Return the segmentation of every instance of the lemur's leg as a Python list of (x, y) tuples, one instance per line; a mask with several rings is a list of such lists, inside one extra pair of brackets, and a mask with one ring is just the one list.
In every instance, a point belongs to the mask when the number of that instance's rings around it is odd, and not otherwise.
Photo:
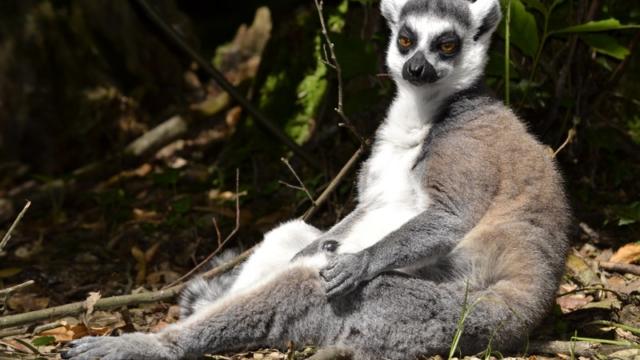
[[(180, 302), (182, 319), (187, 317), (223, 297), (237, 293), (267, 280), (286, 268), (293, 256), (308, 245), (322, 234), (320, 230), (300, 220), (293, 220), (283, 224), (266, 233), (263, 240), (245, 263), (238, 269), (209, 280), (198, 278), (188, 283), (181, 296)], [(215, 265), (229, 261), (236, 253), (225, 252), (213, 261)]]
[[(435, 283), (402, 275), (385, 273), (362, 285), (347, 297), (328, 300), (317, 270), (308, 267), (294, 266), (275, 280), (242, 294), (216, 303), (187, 319), (171, 326), (156, 334), (129, 334), (118, 337), (84, 338), (72, 343), (72, 347), (63, 357), (75, 360), (86, 360), (98, 358), (113, 360), (136, 359), (156, 359), (173, 360), (210, 353), (238, 350), (265, 344), (284, 347), (287, 341), (292, 340), (298, 345), (313, 344), (320, 346), (336, 345), (353, 349), (356, 359), (384, 358), (389, 359), (411, 359), (420, 354), (439, 354), (448, 352), (465, 300), (465, 283), (461, 281), (452, 283)], [(477, 302), (466, 319), (461, 345), (466, 353), (483, 351), (492, 337), (495, 347), (502, 348), (511, 341), (521, 339), (530, 325), (513, 318), (498, 294), (483, 292), (488, 302)], [(474, 302), (481, 294), (469, 293), (469, 302)], [(510, 328), (501, 327), (506, 323)]]

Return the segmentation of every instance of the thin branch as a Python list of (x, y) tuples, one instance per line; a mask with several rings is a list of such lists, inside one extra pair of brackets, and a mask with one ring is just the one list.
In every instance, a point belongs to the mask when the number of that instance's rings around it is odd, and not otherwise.
[(323, 0), (314, 0), (315, 4), (317, 10), (323, 36), (327, 46), (330, 59), (327, 55), (327, 50), (323, 47), (325, 54), (325, 61), (329, 66), (335, 70), (338, 84), (338, 90), (337, 107), (334, 109), (343, 122), (338, 125), (349, 129), (353, 135), (357, 138), (362, 145), (369, 145), (369, 140), (364, 138), (357, 130), (346, 114), (344, 113), (343, 104), (343, 97), (344, 89), (342, 75), (342, 69), (335, 52), (335, 45), (331, 39), (324, 19), (323, 8), (324, 3)]
[(205, 265), (215, 256), (220, 252), (231, 238), (236, 234), (240, 227), (240, 209), (239, 200), (240, 196), (239, 187), (239, 169), (236, 169), (236, 180), (235, 205), (236, 209), (235, 226), (234, 228), (225, 239), (221, 241), (220, 236), (220, 232), (214, 218), (214, 225), (215, 223), (218, 244), (217, 248), (211, 253), (202, 261), (192, 269), (188, 272), (176, 280), (162, 288), (165, 289), (170, 288), (190, 277)]
[(575, 136), (576, 132), (575, 128), (571, 128), (568, 132), (567, 137), (563, 144), (553, 153), (553, 157), (555, 158), (568, 144), (570, 144)]
[(0, 290), (0, 296), (4, 296), (23, 288), (33, 285), (35, 283), (34, 280), (28, 280), (28, 281), (3, 289)]
[(598, 266), (602, 269), (613, 272), (634, 274), (635, 275), (640, 275), (640, 266), (631, 264), (627, 264), (612, 262), (598, 262)]
[(281, 160), (288, 168), (294, 176), (298, 182), (300, 186), (297, 187), (286, 183), (281, 181), (280, 183), (285, 185), (286, 186), (303, 191), (311, 202), (313, 204), (315, 204), (315, 201), (313, 197), (297, 173), (286, 158), (282, 157)]
[(14, 221), (11, 225), (7, 232), (5, 234), (0, 242), (0, 252), (3, 249), (11, 238), (11, 235), (15, 228), (21, 220), (29, 208), (31, 204), (31, 202), (27, 200), (27, 201), (25, 205)]
[(306, 211), (302, 218), (305, 221), (315, 214), (319, 207), (327, 201), (329, 197), (341, 182), (346, 176), (355, 166), (360, 158), (365, 152), (365, 145), (361, 145), (355, 153), (351, 157), (318, 198), (314, 202), (310, 208)]

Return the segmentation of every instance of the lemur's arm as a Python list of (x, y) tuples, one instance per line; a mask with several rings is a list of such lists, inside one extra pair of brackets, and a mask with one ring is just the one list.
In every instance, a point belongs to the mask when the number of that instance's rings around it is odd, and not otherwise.
[(486, 146), (471, 138), (463, 137), (459, 139), (451, 139), (435, 145), (424, 165), (427, 178), (425, 184), (431, 203), (427, 209), (370, 247), (357, 253), (339, 255), (332, 259), (327, 267), (321, 271), (321, 276), (325, 279), (328, 296), (342, 295), (356, 288), (361, 282), (372, 278), (384, 271), (403, 268), (416, 264), (425, 259), (437, 258), (448, 254), (464, 236), (469, 231), (476, 225), (491, 203), (498, 187), (499, 177), (489, 150)]

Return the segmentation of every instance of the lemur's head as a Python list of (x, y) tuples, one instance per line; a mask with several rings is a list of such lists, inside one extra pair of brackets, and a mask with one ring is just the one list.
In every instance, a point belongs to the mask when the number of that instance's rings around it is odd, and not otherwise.
[(391, 74), (399, 86), (425, 87), (438, 89), (444, 87), (453, 91), (467, 88), (482, 75), (487, 59), (487, 54), (491, 36), (501, 19), (499, 0), (381, 0), (381, 12), (387, 20), (392, 32), (391, 40), (387, 54), (387, 65)]

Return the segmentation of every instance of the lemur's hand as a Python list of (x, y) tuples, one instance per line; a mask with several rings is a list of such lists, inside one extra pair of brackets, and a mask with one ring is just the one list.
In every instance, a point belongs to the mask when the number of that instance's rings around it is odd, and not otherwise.
[(365, 251), (360, 253), (344, 254), (340, 254), (329, 260), (328, 266), (319, 272), (326, 283), (327, 297), (342, 296), (352, 291), (362, 282), (366, 280), (368, 276), (367, 272), (369, 267), (369, 256)]

